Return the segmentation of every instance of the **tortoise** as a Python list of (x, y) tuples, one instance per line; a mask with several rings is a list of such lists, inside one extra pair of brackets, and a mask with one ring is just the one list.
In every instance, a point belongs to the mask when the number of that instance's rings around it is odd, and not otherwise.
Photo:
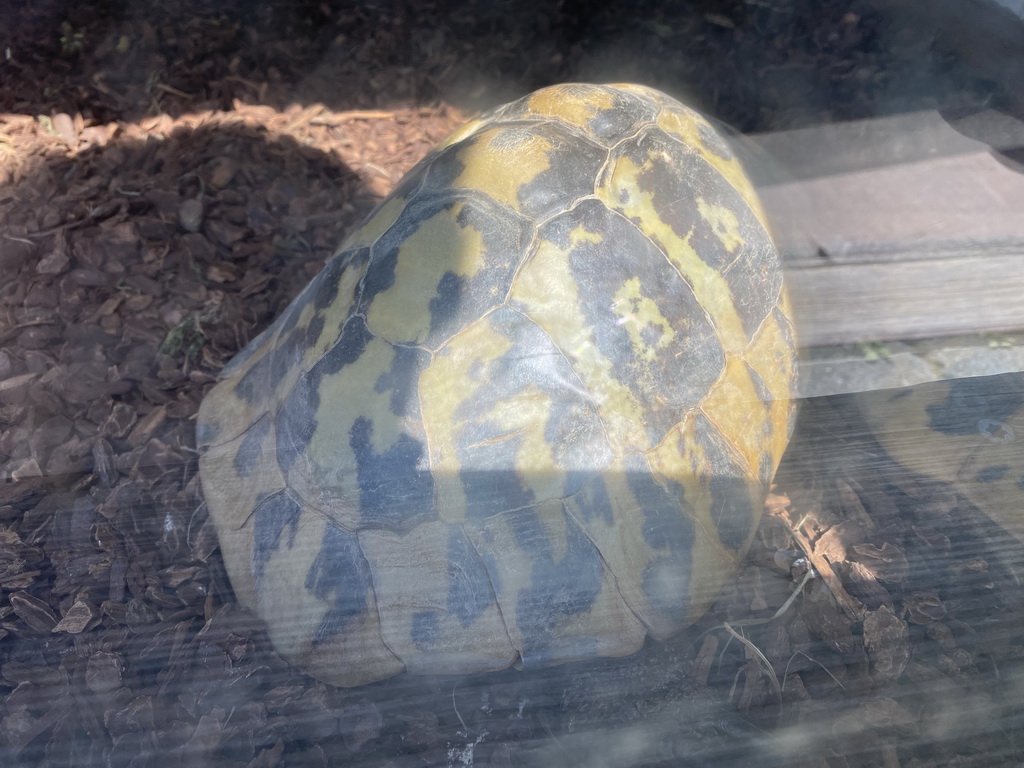
[(465, 124), (412, 169), (282, 314), (228, 364), (200, 407), (197, 430), (202, 485), (237, 599), (264, 619), (276, 650), (302, 670), (336, 686), (357, 686), (399, 674), (473, 673), (634, 653), (648, 638), (667, 639), (700, 617), (732, 574), (754, 535), (766, 492), (793, 429), (796, 348), (779, 258), (754, 191), (731, 147), (706, 119), (663, 93), (638, 85), (567, 84), (544, 88)]
[(872, 435), (898, 465), (911, 473), (949, 484), (1002, 529), (1024, 544), (1024, 516), (1020, 500), (1024, 485), (1024, 450), (1020, 447), (1024, 436), (1024, 372), (1010, 372), (998, 374), (931, 382), (898, 389), (860, 393), (855, 399)]

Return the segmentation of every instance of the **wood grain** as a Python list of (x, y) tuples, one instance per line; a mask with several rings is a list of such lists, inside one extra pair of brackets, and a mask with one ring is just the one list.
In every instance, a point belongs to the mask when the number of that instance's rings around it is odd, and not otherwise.
[(995, 157), (987, 145), (954, 131), (936, 112), (817, 127), (753, 139), (782, 166), (786, 180), (761, 186), (760, 192), (785, 258), (801, 346), (810, 346), (1017, 330), (1024, 329), (1024, 173)]
[(801, 347), (883, 340), (926, 338), (940, 336), (1024, 329), (1024, 255), (1023, 251), (1014, 255), (964, 257), (882, 263), (867, 263), (791, 269), (787, 275)]

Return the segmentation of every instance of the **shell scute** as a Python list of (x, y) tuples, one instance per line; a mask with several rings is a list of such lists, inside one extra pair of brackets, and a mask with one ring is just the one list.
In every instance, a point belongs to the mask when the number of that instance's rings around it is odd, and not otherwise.
[(375, 245), (368, 272), (361, 286), (359, 308), (371, 333), (395, 344), (418, 344), (434, 350), (458, 331), (504, 301), (508, 286), (532, 235), (532, 226), (486, 198), (457, 199), (454, 195), (434, 195), (425, 200), (411, 202), (394, 225)]

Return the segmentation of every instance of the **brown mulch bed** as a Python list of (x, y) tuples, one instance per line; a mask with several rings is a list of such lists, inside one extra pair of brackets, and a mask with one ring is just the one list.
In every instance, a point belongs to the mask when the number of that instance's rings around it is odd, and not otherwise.
[[(677, 93), (741, 130), (762, 130), (936, 106), (955, 111), (1000, 99), (994, 85), (956, 68), (926, 28), (889, 20), (871, 4), (789, 2), (603, 3), (204, 2), (200, 0), (90, 3), (12, 1), (0, 11), (0, 499), (0, 764), (29, 766), (690, 765), (758, 760), (762, 766), (988, 766), (1021, 762), (1021, 590), (985, 522), (949, 489), (909, 477), (860, 434), (841, 402), (810, 404), (780, 485), (752, 558), (737, 586), (691, 634), (627, 660), (572, 666), (533, 676), (510, 672), (481, 679), (402, 679), (348, 692), (317, 684), (280, 661), (257, 622), (235, 606), (198, 488), (193, 433), (196, 407), (221, 366), (275, 316), (412, 164), (472, 111), (561, 79), (639, 80)], [(804, 575), (791, 530), (813, 532), (806, 548), (837, 566), (833, 583), (814, 578), (782, 619), (741, 626), (773, 614)], [(754, 645), (731, 638), (724, 621)]]

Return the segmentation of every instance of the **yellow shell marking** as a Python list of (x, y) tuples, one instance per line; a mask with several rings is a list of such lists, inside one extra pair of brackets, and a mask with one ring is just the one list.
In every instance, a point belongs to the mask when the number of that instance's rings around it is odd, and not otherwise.
[(734, 212), (727, 207), (710, 203), (701, 198), (697, 198), (696, 203), (699, 213), (710, 225), (727, 251), (734, 254), (744, 245), (744, 240), (739, 230), (739, 223)]
[(482, 128), (488, 125), (488, 121), (477, 119), (473, 119), (458, 128), (451, 134), (434, 148), (427, 157), (427, 159), (439, 153), (448, 147), (458, 143), (468, 138), (476, 133)]
[[(303, 467), (297, 472), (290, 472), (289, 483), (302, 492), (303, 498), (314, 500), (320, 496), (318, 487), (305, 487), (304, 479), (312, 476), (321, 479), (324, 484), (338, 486), (351, 501), (347, 510), (331, 509), (330, 513), (346, 528), (354, 527), (358, 519), (359, 486), (355, 468), (357, 464), (349, 436), (356, 418), (362, 415), (383, 415), (372, 419), (372, 448), (377, 453), (383, 453), (395, 443), (401, 433), (401, 421), (390, 414), (389, 403), (390, 393), (376, 391), (375, 384), (393, 365), (395, 353), (391, 345), (379, 339), (371, 339), (362, 354), (338, 373), (323, 376), (318, 389), (320, 402), (316, 417), (318, 423), (306, 454), (317, 466), (313, 470)], [(347, 406), (343, 409), (338, 407), (339, 402)]]
[[(317, 338), (303, 354), (302, 369), (308, 370), (325, 354), (331, 349), (338, 339), (342, 327), (354, 305), (355, 293), (359, 283), (365, 273), (365, 265), (346, 267), (339, 279), (336, 299), (319, 312), (324, 320), (323, 329)], [(313, 307), (311, 302), (308, 307)]]
[[(776, 316), (769, 316), (762, 324), (751, 343), (745, 358), (748, 364), (758, 375), (770, 394), (770, 402), (766, 405), (770, 410), (768, 423), (773, 426), (770, 452), (773, 460), (772, 465), (777, 466), (780, 461), (789, 441), (789, 432), (781, 426), (786, 424), (793, 412), (790, 402), (790, 389), (793, 385), (795, 374), (793, 357), (779, 352), (786, 348), (785, 335)], [(783, 300), (783, 306), (788, 318), (788, 313)]]
[[(597, 197), (612, 210), (621, 209), (624, 215), (633, 220), (646, 235), (658, 244), (680, 274), (691, 286), (694, 293), (710, 316), (719, 334), (719, 341), (728, 353), (743, 350), (748, 341), (735, 307), (729, 286), (722, 274), (700, 258), (687, 236), (680, 238), (668, 223), (660, 219), (655, 213), (654, 194), (640, 189), (639, 178), (654, 160), (648, 158), (643, 167), (639, 167), (628, 158), (619, 158), (596, 190)], [(627, 194), (624, 202), (618, 194), (621, 189)]]
[(457, 449), (457, 441), (460, 406), (472, 400), (476, 391), (488, 377), (488, 363), (499, 358), (512, 347), (509, 339), (493, 330), (486, 318), (474, 324), (454, 338), (434, 356), (433, 361), (420, 376), (419, 389), (423, 423), (425, 428), (439, 514), (445, 522), (457, 524), (465, 520), (468, 500), (458, 472), (463, 468)]
[(552, 469), (556, 466), (553, 456), (551, 443), (545, 439), (544, 428), (552, 408), (551, 397), (535, 385), (530, 385), (510, 399), (500, 401), (486, 414), (505, 431), (501, 439), (521, 438), (521, 442), (515, 457), (515, 470), (525, 485), (535, 492), (536, 498), (548, 498), (558, 494), (563, 481), (563, 473)]
[[(629, 335), (631, 344), (639, 358), (652, 364), (659, 359), (659, 350), (669, 346), (674, 338), (675, 332), (668, 320), (664, 317), (656, 300), (641, 293), (639, 278), (632, 278), (624, 284), (615, 295), (611, 310), (619, 319), (617, 324), (624, 326)], [(656, 326), (662, 330), (653, 347), (645, 342), (640, 332), (647, 326)]]
[(401, 196), (385, 199), (365, 222), (343, 242), (340, 250), (345, 250), (350, 248), (370, 246), (374, 243), (395, 223), (407, 204), (407, 199)]
[(701, 128), (708, 132), (713, 131), (712, 126), (695, 112), (684, 108), (663, 109), (658, 116), (657, 125), (684, 144), (696, 150), (706, 162), (717, 170), (727, 181), (731, 187), (741, 194), (744, 201), (755, 214), (759, 222), (767, 229), (767, 222), (759, 199), (740, 162), (735, 158), (726, 158), (708, 149), (701, 135)]
[[(650, 565), (661, 553), (650, 546), (646, 540), (641, 526), (625, 524), (631, 517), (642, 515), (643, 505), (636, 497), (623, 461), (619, 460), (602, 473), (603, 481), (615, 510), (615, 517), (609, 521), (597, 516), (587, 519), (586, 508), (595, 503), (585, 491), (566, 499), (567, 510), (578, 520), (587, 520), (582, 525), (614, 575), (618, 591), (655, 638), (664, 638), (679, 630), (678, 626), (662, 620), (658, 611), (652, 607), (651, 598), (645, 590), (644, 575)], [(686, 595), (680, 595), (681, 601), (685, 603)]]
[(721, 434), (730, 436), (732, 444), (739, 452), (745, 465), (756, 472), (762, 452), (766, 449), (760, 427), (765, 421), (765, 408), (742, 361), (734, 358), (727, 361), (726, 370), (720, 380), (701, 404), (701, 410), (715, 426)]
[(458, 203), (449, 209), (442, 210), (423, 222), (401, 245), (395, 266), (394, 282), (389, 288), (375, 296), (366, 313), (367, 326), (372, 334), (396, 343), (422, 343), (429, 333), (431, 326), (430, 303), (436, 295), (424, 287), (438, 285), (446, 271), (460, 276), (473, 277), (482, 266), (483, 239), (476, 229), (461, 224), (457, 221), (464, 204)]
[[(648, 454), (652, 469), (659, 476), (673, 479), (683, 487), (684, 496), (690, 508), (689, 514), (694, 523), (693, 530), (695, 542), (691, 549), (692, 565), (690, 572), (691, 586), (688, 597), (691, 611), (695, 616), (703, 613), (717, 597), (731, 568), (739, 559), (739, 552), (723, 545), (717, 533), (717, 524), (721, 511), (714, 508), (714, 497), (708, 482), (717, 469), (696, 440), (693, 431), (693, 419), (689, 419), (675, 428), (658, 447)], [(749, 481), (749, 475), (756, 473), (757, 464), (744, 466), (744, 457), (737, 456), (742, 474), (732, 479), (746, 487), (751, 500), (757, 498), (759, 491), (757, 484)], [(750, 526), (747, 542), (756, 533), (757, 522), (756, 518)], [(751, 511), (760, 512), (759, 506)]]
[(543, 172), (551, 168), (547, 153), (553, 148), (549, 140), (526, 131), (506, 128), (502, 130), (491, 130), (480, 133), (464, 152), (472, 152), (472, 162), (468, 162), (463, 170), (453, 183), (455, 187), (485, 190), (491, 197), (517, 211), (521, 211), (519, 200), (519, 191), (524, 185), (533, 181)]
[[(627, 451), (650, 448), (650, 441), (644, 428), (644, 410), (626, 386), (616, 377), (610, 362), (603, 356), (593, 338), (593, 332), (580, 309), (580, 303), (568, 262), (568, 254), (553, 243), (542, 240), (533, 256), (520, 272), (513, 286), (511, 297), (524, 305), (530, 318), (544, 330), (568, 359), (573, 368), (582, 379), (596, 406), (609, 437), (613, 450), (619, 455)], [(581, 226), (573, 230), (569, 246), (570, 251), (578, 242), (601, 242), (600, 234), (589, 232)]]
[(572, 126), (584, 125), (595, 117), (600, 111), (613, 108), (616, 104), (613, 95), (605, 90), (593, 89), (586, 99), (572, 98), (567, 99), (558, 89), (544, 89), (531, 95), (527, 101), (526, 115), (544, 118), (557, 118)]

